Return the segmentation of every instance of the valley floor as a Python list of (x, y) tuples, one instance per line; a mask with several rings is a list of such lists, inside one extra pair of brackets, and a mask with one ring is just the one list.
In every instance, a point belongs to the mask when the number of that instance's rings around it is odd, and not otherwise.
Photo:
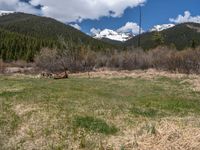
[(196, 75), (175, 74), (161, 71), (150, 70), (144, 71), (134, 71), (130, 72), (126, 71), (103, 71), (91, 72), (88, 79), (88, 73), (72, 74), (70, 79), (62, 80), (45, 79), (34, 76), (26, 76), (18, 75), (8, 76), (0, 75), (0, 149), (6, 150), (13, 149), (40, 149), (44, 150), (55, 149), (84, 149), (88, 150), (99, 149), (112, 149), (116, 150), (137, 149), (143, 150), (156, 149), (199, 149), (200, 143), (200, 77)]

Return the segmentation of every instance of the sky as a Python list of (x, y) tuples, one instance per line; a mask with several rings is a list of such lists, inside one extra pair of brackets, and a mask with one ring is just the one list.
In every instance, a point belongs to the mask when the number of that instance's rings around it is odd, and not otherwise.
[(138, 24), (139, 20), (139, 6), (143, 7), (142, 8), (142, 27), (143, 31), (147, 31), (156, 25), (165, 24), (176, 24), (186, 22), (195, 22), (200, 23), (200, 0), (0, 0), (0, 10), (16, 11), (40, 15), (54, 18), (67, 24), (69, 24), (82, 31), (88, 34), (93, 34), (100, 31), (104, 29), (110, 29), (121, 32), (132, 32), (133, 34), (137, 34), (139, 28)]

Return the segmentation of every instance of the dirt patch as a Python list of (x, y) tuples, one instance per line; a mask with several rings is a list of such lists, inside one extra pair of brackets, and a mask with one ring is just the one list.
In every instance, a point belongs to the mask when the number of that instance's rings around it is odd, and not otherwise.
[(13, 109), (15, 113), (19, 116), (22, 116), (33, 111), (38, 111), (39, 109), (40, 108), (36, 105), (31, 105), (20, 104), (16, 105)]

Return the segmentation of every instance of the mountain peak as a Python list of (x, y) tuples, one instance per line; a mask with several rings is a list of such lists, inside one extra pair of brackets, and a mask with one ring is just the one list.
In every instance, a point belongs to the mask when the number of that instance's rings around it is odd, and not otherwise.
[(97, 39), (101, 39), (106, 38), (112, 40), (119, 41), (123, 42), (128, 40), (133, 37), (133, 35), (129, 33), (123, 33), (119, 32), (109, 29), (104, 29), (104, 30), (97, 32), (99, 33), (94, 34), (94, 35), (93, 37)]

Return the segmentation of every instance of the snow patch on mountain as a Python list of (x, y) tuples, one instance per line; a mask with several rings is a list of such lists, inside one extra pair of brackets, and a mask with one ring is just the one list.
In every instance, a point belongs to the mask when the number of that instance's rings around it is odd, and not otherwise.
[(161, 31), (171, 28), (175, 26), (175, 24), (164, 24), (162, 25), (156, 25), (150, 30), (151, 32), (154, 31)]
[(8, 15), (9, 14), (14, 13), (14, 11), (8, 11), (0, 10), (0, 16)]
[[(96, 39), (101, 39), (105, 38), (117, 41), (119, 41), (123, 42), (128, 40), (135, 36), (135, 35), (132, 34), (134, 33), (126, 32), (128, 33), (124, 32), (120, 32), (119, 30), (115, 31), (110, 29), (106, 29), (102, 30), (93, 28), (93, 29), (90, 30), (92, 34), (92, 38), (93, 37)], [(165, 24), (161, 25), (155, 25), (151, 30), (150, 28), (149, 32), (157, 31), (161, 31), (171, 28), (175, 26), (175, 24)]]
[(115, 31), (108, 29), (103, 29), (105, 30), (100, 31), (102, 30), (95, 30), (95, 32), (93, 32), (93, 37), (97, 39), (100, 39), (105, 38), (117, 41), (119, 41), (123, 42), (128, 40), (133, 37), (133, 35), (129, 33), (124, 33)]

